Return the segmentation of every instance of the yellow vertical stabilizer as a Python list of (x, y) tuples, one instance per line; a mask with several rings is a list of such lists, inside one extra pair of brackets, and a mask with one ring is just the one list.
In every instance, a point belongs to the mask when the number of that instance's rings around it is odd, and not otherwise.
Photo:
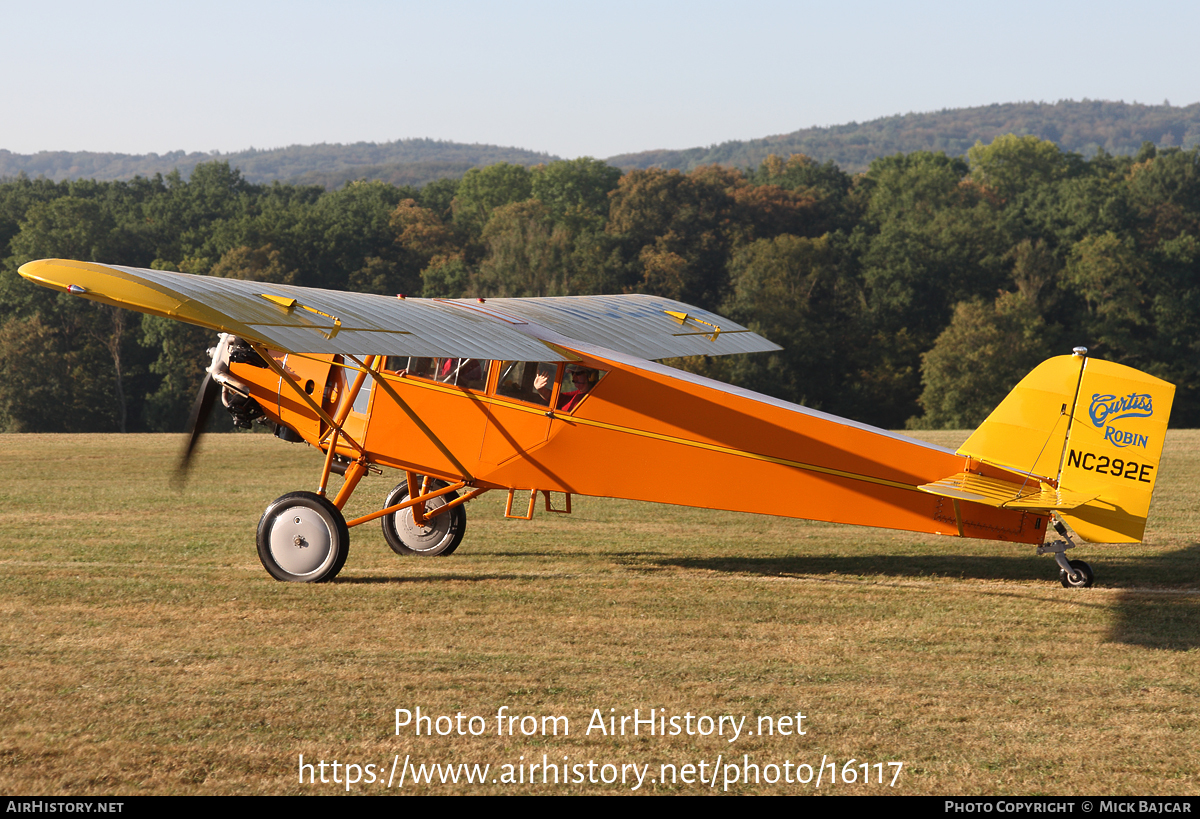
[(1057, 476), (1067, 435), (1071, 409), (1074, 403), (1082, 366), (1088, 359), (1075, 356), (1059, 356), (1045, 361), (1024, 377), (959, 449), (959, 453), (1025, 473), (1052, 479)]
[(1095, 542), (1139, 542), (1142, 538), (1158, 470), (1175, 390), (1174, 385), (1126, 366), (1088, 358), (1079, 390), (1059, 481), (1060, 485), (1081, 493), (1100, 493), (1097, 499), (1061, 515), (1083, 539)]
[(1118, 543), (1141, 541), (1157, 474), (1175, 386), (1133, 368), (1084, 356), (1061, 356), (1046, 361), (1024, 378), (957, 452), (961, 454), (1043, 478), (1075, 497), (1091, 497), (1087, 502), (1069, 509), (1058, 507), (1059, 513), (1084, 541)]

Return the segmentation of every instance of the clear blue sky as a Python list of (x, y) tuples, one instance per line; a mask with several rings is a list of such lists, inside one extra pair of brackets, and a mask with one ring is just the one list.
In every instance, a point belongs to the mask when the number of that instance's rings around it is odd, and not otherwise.
[(1004, 102), (1092, 98), (1183, 105), (1200, 101), (1199, 2), (1165, 2), (1145, 7), (1113, 2), (735, 2), (500, 2), (252, 2), (104, 2), (0, 0), (1, 148), (20, 153), (53, 150), (144, 152), (235, 150), (324, 142), (384, 141), (420, 137), (521, 147), (569, 157), (697, 146), (896, 114)]

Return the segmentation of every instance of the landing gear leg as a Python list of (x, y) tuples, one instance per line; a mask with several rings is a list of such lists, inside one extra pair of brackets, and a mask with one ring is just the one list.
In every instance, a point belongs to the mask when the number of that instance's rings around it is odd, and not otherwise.
[[(466, 510), (461, 504), (448, 511), (417, 523), (411, 506), (381, 518), (384, 536), (390, 546), (398, 555), (449, 556), (457, 549), (463, 538), (466, 526)], [(397, 485), (388, 495), (384, 502), (384, 508), (407, 501), (411, 497), (407, 479)], [(457, 493), (451, 492), (425, 502), (426, 508), (432, 510), (458, 498)], [(446, 486), (441, 481), (430, 482), (430, 488), (440, 488)], [(419, 485), (417, 491), (422, 492)]]
[(1052, 524), (1055, 530), (1063, 539), (1036, 547), (1038, 555), (1053, 553), (1056, 561), (1060, 568), (1060, 582), (1064, 588), (1088, 588), (1093, 585), (1094, 577), (1091, 567), (1086, 562), (1075, 560), (1068, 561), (1064, 554), (1067, 549), (1074, 548), (1076, 544), (1072, 542), (1065, 524), (1055, 516)]

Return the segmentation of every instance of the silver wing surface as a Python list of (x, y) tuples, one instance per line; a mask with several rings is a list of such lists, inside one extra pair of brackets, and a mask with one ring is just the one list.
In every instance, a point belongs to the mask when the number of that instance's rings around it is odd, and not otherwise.
[(274, 349), (295, 353), (496, 358), (515, 360), (560, 361), (568, 358), (554, 346), (538, 339), (537, 325), (563, 337), (650, 359), (701, 354), (716, 355), (781, 349), (760, 336), (715, 314), (670, 299), (640, 295), (589, 296), (519, 299), (454, 300), (389, 297), (65, 260), (42, 260), (24, 264), (19, 271), (23, 277), (47, 287), (111, 305), (172, 318), (250, 339)]
[(720, 355), (780, 350), (779, 346), (735, 323), (716, 314), (668, 298), (637, 294), (530, 298), (498, 298), (486, 300), (488, 307), (549, 328), (564, 336), (645, 359), (652, 359), (696, 355)]

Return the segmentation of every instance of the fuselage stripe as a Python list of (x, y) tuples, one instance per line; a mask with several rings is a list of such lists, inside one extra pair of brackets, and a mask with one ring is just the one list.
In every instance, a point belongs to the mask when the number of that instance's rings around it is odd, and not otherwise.
[[(446, 386), (416, 378), (402, 378), (389, 374), (380, 374), (389, 381), (401, 381), (406, 384), (443, 393), (456, 395), (481, 403), (501, 406), (533, 414), (546, 415), (555, 420), (601, 428), (623, 433), (776, 464), (812, 472), (915, 492), (920, 491), (916, 485), (791, 460), (740, 449), (627, 427), (575, 416), (564, 416), (544, 408), (527, 406), (514, 402)], [(347, 369), (358, 370), (358, 366), (342, 365)]]

